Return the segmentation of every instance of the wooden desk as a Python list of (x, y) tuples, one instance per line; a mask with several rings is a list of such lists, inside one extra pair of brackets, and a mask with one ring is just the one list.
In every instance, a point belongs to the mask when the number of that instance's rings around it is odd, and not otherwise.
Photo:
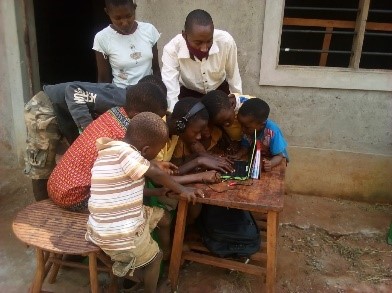
[[(263, 172), (260, 180), (253, 180), (253, 184), (249, 186), (237, 185), (232, 187), (228, 187), (228, 182), (223, 182), (218, 184), (210, 185), (214, 190), (203, 184), (197, 184), (196, 187), (203, 189), (205, 193), (205, 198), (198, 198), (196, 202), (207, 204), (247, 210), (257, 214), (266, 214), (266, 222), (264, 236), (262, 232), (262, 238), (266, 239), (266, 245), (262, 245), (260, 251), (251, 257), (251, 262), (247, 264), (232, 260), (220, 258), (214, 256), (208, 253), (207, 249), (194, 245), (190, 245), (191, 251), (183, 251), (184, 237), (188, 204), (185, 200), (179, 200), (175, 230), (169, 270), (169, 277), (173, 291), (177, 290), (180, 265), (182, 260), (191, 260), (197, 262), (225, 268), (233, 269), (260, 276), (266, 275), (266, 286), (267, 292), (275, 292), (277, 257), (276, 251), (277, 247), (278, 221), (278, 215), (283, 209), (284, 182), (285, 172), (285, 160), (271, 172)], [(266, 263), (265, 267), (253, 264), (252, 260), (262, 262), (263, 258)], [(226, 191), (221, 193), (213, 190)]]

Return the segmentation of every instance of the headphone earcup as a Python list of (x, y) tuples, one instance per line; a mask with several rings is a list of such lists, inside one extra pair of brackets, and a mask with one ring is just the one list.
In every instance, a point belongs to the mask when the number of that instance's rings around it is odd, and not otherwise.
[(183, 133), (185, 130), (189, 119), (196, 114), (196, 113), (205, 108), (204, 104), (200, 102), (197, 102), (196, 104), (192, 106), (192, 107), (185, 116), (175, 122), (176, 129), (178, 133)]
[(185, 131), (186, 125), (186, 120), (183, 118), (182, 118), (176, 121), (176, 128), (177, 132), (182, 133)]

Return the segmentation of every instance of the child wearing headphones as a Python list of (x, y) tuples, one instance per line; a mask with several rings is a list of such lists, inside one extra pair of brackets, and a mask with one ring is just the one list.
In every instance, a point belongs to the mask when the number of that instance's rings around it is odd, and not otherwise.
[[(177, 144), (182, 142), (188, 144), (193, 144), (200, 140), (202, 132), (206, 129), (209, 119), (208, 113), (203, 104), (196, 98), (188, 97), (182, 99), (176, 103), (172, 113), (166, 116), (166, 121), (169, 132), (169, 140), (155, 159), (159, 161), (171, 161), (174, 150)], [(220, 176), (218, 172), (232, 172), (232, 165), (226, 160), (222, 158), (213, 158), (202, 156), (194, 159), (178, 167), (172, 176), (175, 181), (181, 184), (185, 184), (193, 182), (198, 182), (215, 183), (220, 180)], [(170, 217), (164, 220), (168, 223), (158, 231), (159, 235), (160, 245), (164, 253), (163, 258), (165, 260), (169, 259), (171, 247), (170, 230), (166, 228), (170, 227)], [(177, 200), (165, 197), (156, 197), (158, 205), (169, 211), (176, 209), (177, 204)], [(209, 171), (198, 173), (186, 174), (198, 168), (208, 169)], [(192, 217), (193, 212), (191, 209), (188, 214)]]
[[(207, 130), (209, 119), (210, 118), (208, 112), (203, 103), (202, 103), (196, 98), (187, 97), (182, 99), (176, 103), (172, 114), (168, 118), (167, 122), (169, 129), (169, 133), (181, 139), (179, 141), (185, 145), (192, 145), (200, 141), (203, 132)], [(232, 172), (232, 167), (229, 161), (219, 157), (210, 157), (200, 156), (179, 167), (178, 172), (180, 174), (188, 173), (198, 167), (210, 170), (215, 170), (221, 172)], [(174, 147), (172, 153), (173, 155)]]

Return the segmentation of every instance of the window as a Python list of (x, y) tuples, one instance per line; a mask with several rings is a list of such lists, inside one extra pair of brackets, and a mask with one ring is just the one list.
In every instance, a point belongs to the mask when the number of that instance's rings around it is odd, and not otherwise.
[(266, 0), (260, 79), (260, 84), (265, 85), (294, 86), (392, 91), (392, 0), (347, 0), (343, 1), (335, 0)]

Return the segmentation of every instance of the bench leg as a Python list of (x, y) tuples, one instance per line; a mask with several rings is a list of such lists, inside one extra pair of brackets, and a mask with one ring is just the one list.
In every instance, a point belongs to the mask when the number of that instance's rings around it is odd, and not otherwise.
[(177, 290), (178, 282), (178, 278), (181, 261), (182, 256), (183, 244), (185, 229), (187, 212), (188, 204), (186, 200), (179, 200), (175, 230), (172, 249), (169, 271), (169, 278), (172, 291), (173, 292)]
[(276, 275), (277, 257), (277, 245), (278, 217), (278, 213), (275, 211), (269, 211), (267, 217), (267, 261), (266, 284), (266, 291), (269, 293), (275, 292)]
[[(54, 263), (52, 266), (52, 269), (51, 269), (48, 281), (49, 284), (53, 284), (56, 280), (57, 275), (61, 265), (59, 264)], [(53, 254), (53, 257), (62, 260), (64, 256), (65, 255), (59, 254)]]
[(98, 293), (98, 285), (97, 266), (97, 260), (96, 253), (92, 252), (90, 253), (89, 254), (89, 266), (90, 282), (91, 292), (94, 293)]
[(104, 252), (100, 251), (101, 252), (97, 253), (97, 258), (102, 262), (103, 262), (106, 267), (109, 268), (110, 282), (109, 288), (108, 291), (110, 293), (115, 293), (119, 292), (118, 283), (118, 277), (113, 274), (112, 268), (113, 262), (108, 255), (107, 256)]
[(45, 272), (45, 268), (44, 253), (42, 249), (36, 248), (36, 270), (34, 279), (31, 291), (33, 293), (40, 293), (41, 291), (43, 281)]
[(51, 269), (53, 264), (49, 259), (52, 255), (55, 255), (52, 253), (44, 251), (44, 260), (45, 266), (44, 281), (46, 277), (47, 276)]

